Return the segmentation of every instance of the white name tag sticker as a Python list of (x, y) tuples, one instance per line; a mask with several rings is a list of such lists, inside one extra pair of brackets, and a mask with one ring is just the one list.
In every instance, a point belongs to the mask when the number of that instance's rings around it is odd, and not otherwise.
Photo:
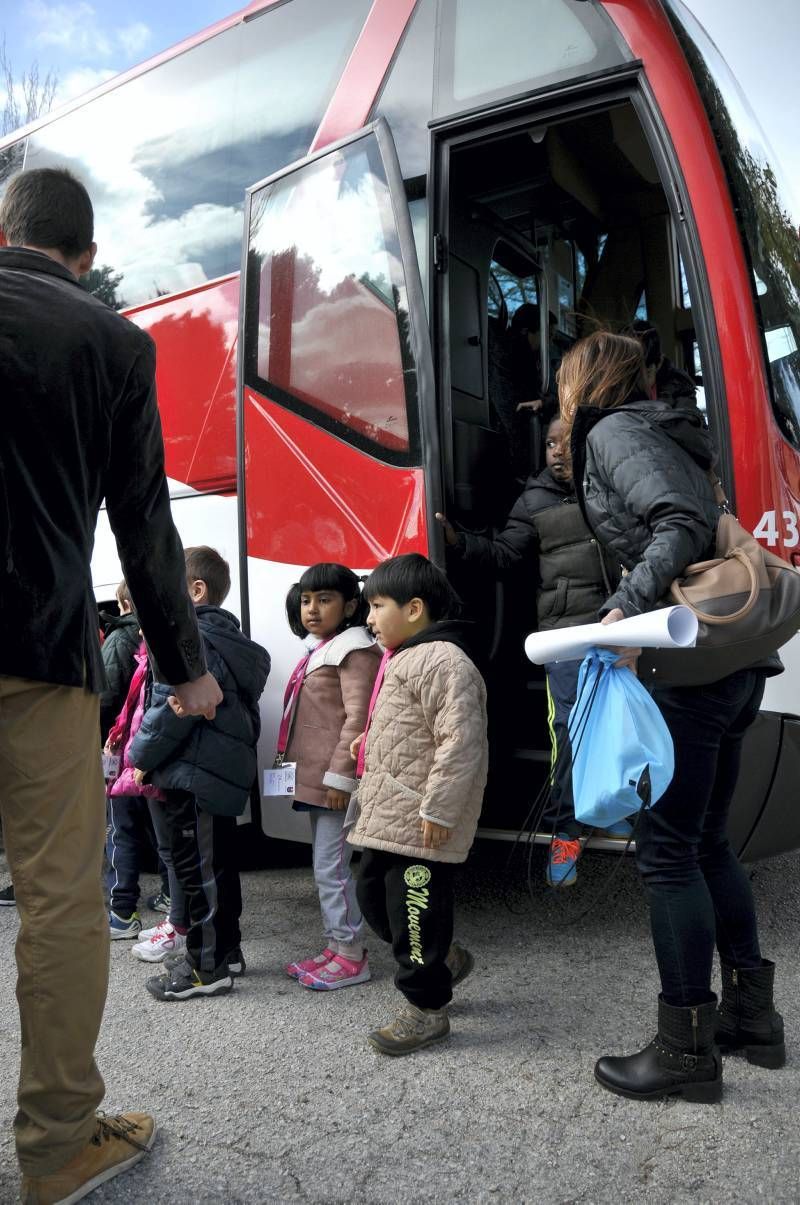
[(296, 768), (296, 763), (284, 763), (282, 766), (264, 771), (263, 786), (263, 794), (268, 797), (283, 796), (294, 796), (295, 792)]
[(121, 758), (119, 754), (102, 752), (102, 765), (104, 778), (108, 780), (116, 777), (119, 771)]

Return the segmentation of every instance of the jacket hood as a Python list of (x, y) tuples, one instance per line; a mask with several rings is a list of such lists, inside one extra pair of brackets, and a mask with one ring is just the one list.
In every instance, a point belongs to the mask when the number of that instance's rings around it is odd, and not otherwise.
[(270, 668), (270, 657), (266, 650), (243, 634), (238, 620), (233, 614), (219, 607), (203, 604), (196, 609), (198, 624), (203, 637), (225, 662), (241, 693), (254, 703), (258, 702), (265, 686)]
[(115, 615), (105, 612), (100, 612), (100, 619), (106, 635), (115, 630), (128, 627), (136, 627), (137, 631), (140, 625), (140, 621), (135, 613), (130, 613), (123, 615)]
[(626, 403), (624, 409), (644, 416), (690, 455), (695, 462), (704, 470), (710, 469), (714, 459), (714, 450), (704, 417), (698, 408), (676, 407), (671, 399), (660, 399), (652, 400), (639, 400)]
[(633, 413), (641, 416), (650, 424), (660, 430), (687, 453), (702, 470), (707, 470), (712, 466), (714, 459), (713, 445), (702, 414), (697, 408), (676, 407), (671, 400), (661, 399), (652, 400), (641, 395), (636, 395), (619, 407), (604, 409), (593, 407), (580, 407), (577, 413), (573, 429), (573, 462), (576, 444), (583, 443), (591, 430), (599, 421), (618, 413)]
[(524, 491), (541, 490), (554, 496), (554, 501), (560, 501), (573, 495), (574, 491), (573, 481), (561, 482), (556, 479), (549, 468), (545, 468), (541, 473), (527, 477)]
[(475, 665), (483, 675), (483, 669), (475, 648), (478, 642), (477, 627), (474, 623), (450, 619), (433, 622), (423, 631), (403, 643), (396, 651), (399, 652), (418, 645), (439, 641), (449, 642), (457, 646)]
[(339, 666), (352, 651), (372, 648), (375, 644), (374, 639), (366, 626), (360, 625), (344, 629), (327, 642), (309, 638), (306, 647), (311, 655), (306, 668), (306, 675), (325, 665)]

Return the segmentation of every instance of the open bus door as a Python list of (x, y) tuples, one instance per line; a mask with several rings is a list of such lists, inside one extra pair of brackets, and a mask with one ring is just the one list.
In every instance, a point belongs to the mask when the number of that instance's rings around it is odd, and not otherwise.
[[(703, 248), (694, 235), (688, 196), (636, 67), (540, 100), (519, 102), (433, 125), (437, 262), (434, 299), (442, 406), (452, 441), (452, 473), (445, 475), (447, 516), (474, 534), (492, 537), (501, 529), (527, 475), (542, 471), (535, 445), (517, 421), (518, 401), (548, 386), (541, 366), (600, 324), (622, 330), (636, 315), (659, 331), (664, 350), (705, 409), (729, 482), (730, 434), (712, 310), (704, 280)], [(486, 649), (490, 728), (490, 772), (481, 833), (507, 839), (531, 823), (530, 806), (551, 770), (547, 696), (544, 675), (526, 662), (522, 650), (524, 637), (536, 624), (537, 573), (535, 560), (507, 569), (504, 595), (486, 577), (457, 566), (455, 584), (480, 632), (496, 635)], [(730, 834), (738, 851), (764, 848), (752, 842), (772, 789), (783, 733), (781, 716), (763, 712), (748, 734), (743, 772), (731, 811)], [(560, 578), (549, 620), (567, 612), (569, 580)], [(502, 367), (515, 359), (523, 374), (508, 398)], [(527, 340), (538, 324), (538, 379)], [(590, 839), (597, 848), (615, 847), (603, 834)], [(534, 839), (548, 841), (553, 828), (544, 824)], [(532, 315), (515, 326), (515, 310)]]
[[(285, 682), (302, 650), (287, 632), (284, 605), (287, 590), (308, 564), (335, 560), (363, 573), (385, 558), (412, 551), (429, 552), (427, 532), (437, 530), (433, 514), (441, 508), (440, 461), (430, 341), (416, 251), (403, 184), (389, 127), (381, 118), (347, 138), (278, 172), (247, 191), (242, 272), (238, 426), (240, 536), (243, 622), (274, 656), (271, 678), (263, 701), (262, 761), (270, 761)], [(281, 802), (265, 800), (261, 813), (266, 834), (303, 838), (308, 822)]]

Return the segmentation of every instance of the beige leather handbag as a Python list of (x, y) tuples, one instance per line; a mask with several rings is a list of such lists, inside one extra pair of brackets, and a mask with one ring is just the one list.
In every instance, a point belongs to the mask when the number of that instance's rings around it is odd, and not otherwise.
[[(734, 514), (721, 513), (716, 532), (716, 558), (689, 565), (681, 576), (673, 581), (668, 602), (687, 605), (700, 621), (696, 648), (679, 650), (645, 650), (639, 660), (640, 679), (664, 685), (703, 685), (759, 662), (775, 652), (800, 629), (800, 572), (763, 546), (740, 525)], [(716, 483), (720, 504), (726, 504), (721, 487)]]

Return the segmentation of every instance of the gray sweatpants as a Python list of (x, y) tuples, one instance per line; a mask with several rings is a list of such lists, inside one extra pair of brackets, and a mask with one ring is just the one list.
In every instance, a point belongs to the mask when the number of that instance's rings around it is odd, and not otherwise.
[(314, 874), (319, 896), (325, 939), (334, 951), (348, 957), (361, 957), (363, 919), (356, 898), (355, 882), (350, 867), (353, 848), (345, 839), (344, 828), (345, 811), (313, 807), (310, 811)]

